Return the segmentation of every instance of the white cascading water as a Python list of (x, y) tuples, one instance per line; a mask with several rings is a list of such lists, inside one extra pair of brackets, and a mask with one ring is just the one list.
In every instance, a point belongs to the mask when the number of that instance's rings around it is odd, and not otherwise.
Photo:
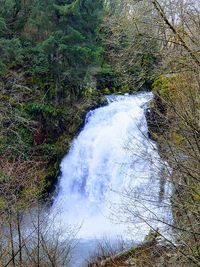
[[(59, 211), (59, 220), (66, 225), (82, 225), (78, 234), (78, 238), (88, 239), (97, 238), (104, 236), (111, 238), (122, 235), (127, 237), (127, 229), (133, 234), (136, 241), (141, 241), (150, 230), (143, 221), (151, 217), (162, 218), (163, 214), (163, 205), (161, 205), (161, 193), (163, 185), (160, 181), (159, 176), (161, 169), (161, 163), (156, 146), (148, 137), (148, 129), (145, 114), (145, 109), (146, 105), (153, 97), (152, 93), (141, 93), (136, 95), (112, 96), (108, 96), (108, 105), (103, 107), (98, 108), (88, 113), (84, 127), (72, 144), (69, 152), (63, 160), (61, 164), (61, 174), (57, 195), (53, 205), (53, 211)], [(131, 213), (127, 207), (132, 207)], [(124, 213), (124, 219), (119, 213)], [(134, 226), (132, 230), (128, 227)], [(153, 209), (153, 213), (149, 211)], [(141, 220), (141, 213), (143, 217)]]

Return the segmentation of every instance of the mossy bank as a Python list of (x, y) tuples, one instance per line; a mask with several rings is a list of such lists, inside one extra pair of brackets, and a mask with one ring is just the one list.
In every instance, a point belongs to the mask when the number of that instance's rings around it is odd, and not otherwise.
[[(86, 114), (89, 110), (105, 104), (106, 100), (97, 89), (88, 88), (79, 99), (64, 99), (61, 103), (50, 99), (53, 93), (53, 87), (47, 90), (40, 90), (43, 85), (18, 72), (11, 72), (7, 75), (0, 79), (0, 85), (1, 89), (0, 100), (1, 115), (0, 118), (2, 127), (0, 131), (1, 177), (2, 184), (9, 175), (10, 182), (15, 183), (14, 175), (18, 174), (19, 179), (27, 171), (27, 177), (24, 177), (22, 188), (27, 188), (22, 190), (29, 190), (32, 186), (32, 182), (35, 186), (34, 192), (38, 194), (37, 189), (50, 193), (56, 181), (59, 170), (59, 165), (63, 156), (69, 149), (70, 143), (84, 123), (84, 119)], [(19, 169), (20, 165), (27, 166), (27, 169), (23, 168)], [(28, 175), (28, 170), (32, 170), (33, 174)], [(8, 175), (9, 167), (13, 172)]]

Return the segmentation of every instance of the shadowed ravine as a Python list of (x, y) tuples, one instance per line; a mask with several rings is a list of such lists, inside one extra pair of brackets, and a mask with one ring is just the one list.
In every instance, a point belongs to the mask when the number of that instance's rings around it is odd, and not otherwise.
[[(156, 146), (148, 137), (148, 129), (145, 114), (145, 109), (146, 105), (153, 97), (151, 93), (142, 93), (131, 96), (108, 96), (108, 106), (99, 108), (88, 113), (84, 128), (72, 144), (69, 152), (63, 160), (61, 164), (61, 175), (58, 188), (58, 192), (51, 213), (59, 211), (58, 220), (65, 225), (81, 225), (77, 238), (81, 238), (81, 240), (89, 240), (106, 236), (111, 239), (115, 239), (119, 236), (132, 239), (136, 242), (142, 241), (149, 231), (149, 227), (139, 218), (142, 213), (144, 220), (150, 220), (154, 216), (163, 216), (164, 210), (159, 196), (160, 188), (160, 181), (159, 177), (162, 165), (157, 150)], [(134, 203), (134, 220), (129, 220), (130, 215), (121, 216), (120, 213), (124, 213), (123, 208), (127, 207), (127, 192), (136, 196), (137, 201), (132, 200)], [(127, 221), (127, 223), (115, 223), (116, 218), (118, 222)], [(152, 222), (158, 228), (158, 222)], [(149, 210), (153, 210), (153, 215)], [(131, 207), (133, 203), (129, 203)]]

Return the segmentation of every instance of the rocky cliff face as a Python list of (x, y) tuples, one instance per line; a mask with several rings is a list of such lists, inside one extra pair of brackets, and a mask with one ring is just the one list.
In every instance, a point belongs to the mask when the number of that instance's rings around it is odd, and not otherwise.
[(157, 137), (158, 135), (162, 135), (163, 132), (167, 130), (168, 126), (168, 121), (166, 117), (165, 116), (166, 112), (166, 108), (161, 98), (157, 93), (155, 96), (154, 94), (154, 98), (149, 105), (148, 109), (146, 111), (146, 117), (148, 125), (149, 131), (149, 135), (153, 140), (157, 141)]

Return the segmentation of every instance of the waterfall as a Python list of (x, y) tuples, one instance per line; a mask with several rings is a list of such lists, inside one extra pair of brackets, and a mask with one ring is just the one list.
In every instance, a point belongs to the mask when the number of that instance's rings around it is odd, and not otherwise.
[[(146, 105), (153, 97), (152, 93), (140, 93), (135, 95), (113, 96), (108, 96), (108, 105), (91, 111), (87, 115), (84, 127), (72, 144), (70, 150), (61, 163), (61, 176), (59, 180), (58, 192), (53, 205), (53, 210), (59, 211), (59, 220), (66, 225), (81, 225), (78, 237), (83, 239), (98, 238), (106, 235), (110, 237), (122, 235), (125, 236), (131, 224), (135, 224), (133, 231), (137, 229), (137, 240), (142, 240), (150, 229), (136, 215), (143, 214), (147, 219), (153, 215), (147, 210), (153, 209), (155, 217), (160, 216), (163, 210), (159, 196), (160, 188), (160, 181), (159, 177), (161, 169), (161, 164), (156, 145), (148, 138), (148, 129), (145, 114), (145, 109)], [(133, 220), (125, 216), (127, 223), (115, 223), (115, 219), (119, 219), (118, 222), (124, 221), (120, 214), (120, 210), (126, 209), (126, 205), (135, 205), (135, 211), (133, 207)], [(126, 204), (127, 195), (133, 194), (135, 196)], [(142, 202), (135, 203), (143, 196)]]

